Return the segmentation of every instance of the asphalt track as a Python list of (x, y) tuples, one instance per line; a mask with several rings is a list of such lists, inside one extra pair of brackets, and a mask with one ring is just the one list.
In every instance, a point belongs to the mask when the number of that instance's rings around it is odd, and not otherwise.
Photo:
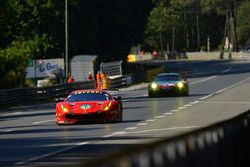
[(250, 109), (250, 62), (246, 61), (235, 61), (229, 62), (224, 62), (208, 63), (207, 66), (190, 65), (193, 73), (196, 72), (198, 77), (192, 77), (188, 78), (190, 85), (190, 96), (186, 97), (173, 97), (151, 98), (147, 97), (146, 84), (141, 84), (119, 90), (123, 99), (124, 111), (124, 120), (122, 123), (92, 124), (87, 124), (63, 126), (56, 125), (55, 120), (55, 103), (25, 106), (1, 112), (0, 117), (0, 166), (51, 166), (55, 165), (66, 166), (76, 164), (80, 161), (88, 160), (122, 150), (123, 149), (137, 144), (150, 142), (190, 131), (210, 125), (231, 118)]

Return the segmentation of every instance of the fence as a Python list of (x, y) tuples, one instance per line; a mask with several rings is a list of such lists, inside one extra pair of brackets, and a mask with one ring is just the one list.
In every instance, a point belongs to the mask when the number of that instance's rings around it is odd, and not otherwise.
[(250, 165), (249, 159), (250, 157), (249, 151), (250, 145), (250, 110), (248, 112), (237, 117), (209, 127), (198, 130), (172, 138), (165, 139), (154, 143), (146, 144), (132, 147), (122, 151), (122, 152), (107, 156), (80, 164), (79, 166), (99, 167), (166, 167), (164, 166), (173, 167), (242, 167)]
[(27, 88), (14, 89), (6, 90), (0, 90), (0, 106), (9, 106), (19, 104), (25, 104), (37, 101), (52, 100), (56, 98), (65, 97), (72, 91), (78, 89), (90, 89), (95, 87), (94, 82), (95, 81), (87, 81), (83, 82), (80, 82), (68, 83), (47, 87)]

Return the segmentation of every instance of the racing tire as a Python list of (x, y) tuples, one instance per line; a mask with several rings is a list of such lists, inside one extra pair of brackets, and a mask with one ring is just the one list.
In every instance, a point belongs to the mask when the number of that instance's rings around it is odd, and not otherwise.
[(183, 93), (183, 96), (189, 96), (189, 91), (187, 91)]
[(153, 93), (149, 92), (148, 93), (148, 97), (151, 98), (155, 97), (155, 95)]
[(56, 124), (59, 126), (65, 125), (60, 123), (59, 124), (56, 120)]
[(118, 112), (116, 121), (114, 121), (118, 123), (123, 121), (123, 113), (121, 109), (118, 111)]

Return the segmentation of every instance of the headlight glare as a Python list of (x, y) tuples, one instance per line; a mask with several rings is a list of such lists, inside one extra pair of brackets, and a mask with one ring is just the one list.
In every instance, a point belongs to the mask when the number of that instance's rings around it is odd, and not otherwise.
[(151, 86), (151, 88), (156, 89), (157, 88), (157, 84), (156, 83), (152, 83)]
[(103, 107), (103, 110), (106, 111), (110, 109), (111, 108), (111, 104), (113, 103), (109, 102), (109, 104)]
[(69, 109), (67, 108), (62, 104), (61, 105), (62, 111), (66, 113), (69, 112)]
[(184, 86), (183, 82), (180, 82), (176, 85), (180, 88), (183, 88)]

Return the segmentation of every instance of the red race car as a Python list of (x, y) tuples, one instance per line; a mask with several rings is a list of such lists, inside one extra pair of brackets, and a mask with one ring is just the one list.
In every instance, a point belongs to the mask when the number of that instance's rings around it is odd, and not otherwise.
[(60, 125), (61, 124), (72, 124), (83, 121), (92, 121), (115, 122), (121, 122), (123, 118), (123, 110), (121, 98), (120, 96), (114, 96), (103, 90), (76, 90), (68, 95), (68, 97), (62, 102), (56, 103), (56, 123)]

